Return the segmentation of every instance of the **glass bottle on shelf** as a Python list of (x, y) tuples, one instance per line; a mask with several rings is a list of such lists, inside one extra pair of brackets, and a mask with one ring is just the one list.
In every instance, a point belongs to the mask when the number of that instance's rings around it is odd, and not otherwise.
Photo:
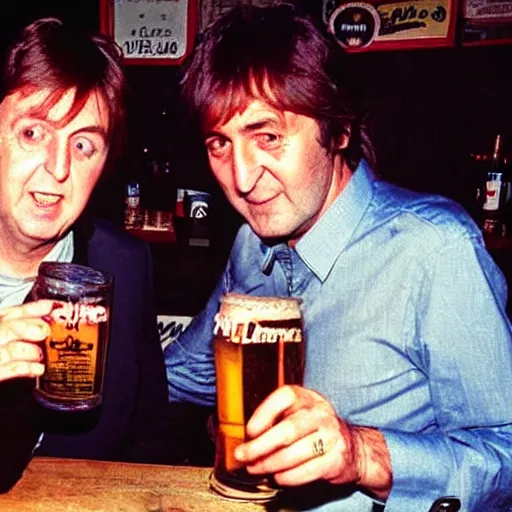
[(142, 209), (140, 199), (140, 185), (138, 181), (132, 178), (126, 185), (125, 192), (124, 223), (125, 229), (137, 229), (142, 228), (143, 220)]
[(512, 160), (508, 154), (503, 157), (503, 175), (501, 197), (502, 204), (501, 206), (503, 223), (502, 232), (504, 236), (510, 236), (512, 233)]
[(144, 146), (141, 167), (142, 193), (141, 201), (144, 211), (144, 225), (146, 229), (173, 230), (173, 213), (175, 201), (175, 191), (174, 178), (170, 160), (167, 151), (153, 144), (153, 146)]
[(497, 134), (490, 163), (487, 169), (484, 186), (483, 186), (481, 203), (482, 205), (482, 230), (484, 234), (498, 236), (505, 236), (507, 228), (505, 213), (507, 209), (511, 191), (510, 180), (509, 174), (506, 170), (505, 159), (503, 158), (502, 141), (501, 135)]

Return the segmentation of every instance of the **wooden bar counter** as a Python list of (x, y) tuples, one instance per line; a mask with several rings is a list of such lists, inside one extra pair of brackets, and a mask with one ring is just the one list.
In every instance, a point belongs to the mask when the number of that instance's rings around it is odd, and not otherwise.
[(211, 469), (205, 468), (119, 463), (38, 457), (34, 457), (22, 478), (11, 491), (0, 496), (0, 512), (93, 512), (225, 512), (261, 512), (266, 510), (265, 505), (249, 503), (237, 503), (222, 499), (211, 492), (208, 486), (208, 479)]

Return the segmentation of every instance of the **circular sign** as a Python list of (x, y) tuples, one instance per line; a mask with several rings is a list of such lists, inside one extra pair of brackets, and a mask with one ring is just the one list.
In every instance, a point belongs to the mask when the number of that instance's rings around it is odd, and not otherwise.
[(365, 3), (349, 3), (340, 6), (333, 11), (329, 19), (328, 29), (334, 36), (340, 45), (347, 49), (360, 49), (369, 46), (378, 34), (380, 27), (380, 17), (377, 11), (372, 5)]

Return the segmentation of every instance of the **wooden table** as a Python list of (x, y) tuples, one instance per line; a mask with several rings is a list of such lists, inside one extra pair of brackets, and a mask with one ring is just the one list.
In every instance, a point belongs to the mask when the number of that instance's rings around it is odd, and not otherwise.
[(0, 496), (0, 511), (5, 512), (178, 512), (261, 512), (266, 510), (265, 506), (251, 503), (237, 503), (222, 499), (211, 492), (208, 487), (208, 479), (211, 469), (203, 468), (120, 463), (52, 458), (35, 457), (26, 470), (22, 478), (10, 492)]

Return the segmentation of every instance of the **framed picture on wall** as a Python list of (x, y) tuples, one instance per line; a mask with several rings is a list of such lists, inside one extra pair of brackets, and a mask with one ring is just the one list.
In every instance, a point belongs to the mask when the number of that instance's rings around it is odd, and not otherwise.
[(182, 63), (192, 48), (198, 27), (197, 4), (200, 0), (100, 0), (100, 24), (102, 32), (114, 38), (123, 52), (126, 64), (167, 65), (177, 65)]
[(462, 14), (463, 18), (462, 41), (464, 45), (480, 45), (510, 43), (512, 42), (512, 0), (462, 0)]
[(324, 0), (322, 16), (325, 24), (341, 46), (350, 52), (373, 50), (395, 50), (419, 48), (453, 46), (455, 42), (455, 34), (458, 11), (457, 0), (382, 0), (366, 2), (350, 2), (331, 0)]

